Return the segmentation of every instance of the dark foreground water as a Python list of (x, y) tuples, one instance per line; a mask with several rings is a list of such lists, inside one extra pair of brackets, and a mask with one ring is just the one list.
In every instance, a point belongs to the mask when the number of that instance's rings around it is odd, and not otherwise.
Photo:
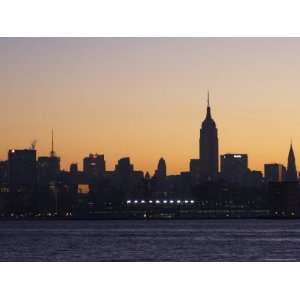
[(300, 220), (199, 220), (187, 221), (183, 220), (147, 221), (127, 221), (0, 221), (0, 261), (291, 261), (300, 260)]

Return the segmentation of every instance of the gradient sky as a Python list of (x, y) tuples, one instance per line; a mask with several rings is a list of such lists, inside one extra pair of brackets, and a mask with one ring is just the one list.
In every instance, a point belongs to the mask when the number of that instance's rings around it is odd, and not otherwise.
[(72, 162), (78, 162), (82, 168), (82, 158), (90, 153), (104, 153), (108, 169), (112, 169), (119, 158), (129, 156), (137, 169), (153, 172), (161, 156), (166, 159), (169, 174), (175, 174), (189, 169), (189, 159), (198, 157), (199, 128), (206, 112), (206, 93), (210, 89), (212, 113), (219, 129), (220, 154), (232, 152), (249, 154), (249, 168), (263, 170), (264, 163), (277, 162), (286, 164), (290, 141), (292, 137), (297, 161), (300, 145), (300, 38), (91, 38), (24, 38), (0, 38), (0, 96), (1, 106), (0, 129), (0, 159), (6, 159), (8, 148), (28, 148), (32, 140), (37, 139), (38, 155), (47, 155), (50, 150), (52, 126), (55, 132), (55, 149), (62, 160), (62, 167), (67, 169)]

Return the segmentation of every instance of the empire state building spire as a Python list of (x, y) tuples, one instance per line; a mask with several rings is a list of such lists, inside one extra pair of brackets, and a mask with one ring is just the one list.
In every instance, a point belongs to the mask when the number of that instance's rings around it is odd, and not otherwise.
[(208, 91), (207, 104), (208, 107), (210, 107), (209, 94), (209, 89)]
[(296, 166), (296, 162), (293, 147), (291, 142), (288, 158), (288, 164), (286, 177), (286, 181), (291, 182), (297, 182), (298, 179)]
[(211, 114), (210, 101), (210, 97), (209, 92), (208, 90), (207, 99), (207, 113), (206, 117), (207, 119), (211, 119)]

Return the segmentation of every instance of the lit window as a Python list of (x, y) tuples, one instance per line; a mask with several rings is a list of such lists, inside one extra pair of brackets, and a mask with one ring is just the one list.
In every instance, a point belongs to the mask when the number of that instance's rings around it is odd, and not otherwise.
[(90, 186), (87, 184), (79, 184), (78, 186), (78, 190), (77, 190), (79, 194), (88, 194), (90, 191)]

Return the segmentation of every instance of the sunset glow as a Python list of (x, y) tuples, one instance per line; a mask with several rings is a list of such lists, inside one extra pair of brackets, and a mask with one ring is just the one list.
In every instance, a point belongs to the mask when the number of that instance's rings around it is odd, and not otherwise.
[(81, 169), (83, 157), (91, 153), (104, 154), (108, 169), (113, 169), (119, 158), (129, 156), (136, 169), (153, 172), (161, 156), (166, 159), (168, 174), (175, 174), (189, 169), (189, 159), (198, 157), (199, 130), (206, 113), (206, 95), (209, 88), (213, 116), (218, 128), (220, 153), (248, 153), (250, 169), (263, 170), (264, 163), (278, 162), (286, 164), (291, 138), (293, 142), (297, 162), (300, 161), (299, 107), (300, 95), (299, 83), (300, 67), (300, 39), (278, 38), (274, 39), (254, 38), (93, 38), (45, 38), (31, 39), (1, 38), (0, 43), (0, 86), (1, 108), (0, 129), (1, 133), (0, 160), (5, 160), (9, 149), (27, 148), (33, 140), (37, 140), (38, 155), (50, 154), (51, 146), (51, 128), (55, 133), (55, 151), (61, 158), (63, 168), (68, 169), (71, 162), (78, 162)]

